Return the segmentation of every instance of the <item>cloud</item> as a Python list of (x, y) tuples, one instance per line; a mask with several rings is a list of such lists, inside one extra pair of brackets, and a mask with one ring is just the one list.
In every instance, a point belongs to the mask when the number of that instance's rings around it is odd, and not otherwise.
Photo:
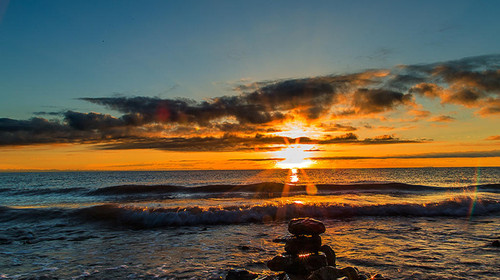
[[(273, 136), (265, 136), (258, 134), (253, 137), (242, 137), (229, 134), (219, 137), (185, 137), (163, 138), (135, 138), (123, 139), (114, 143), (100, 144), (97, 149), (114, 150), (143, 149), (153, 149), (171, 151), (250, 151), (255, 150), (266, 151), (279, 150), (286, 147), (286, 143), (296, 143), (296, 138)], [(313, 144), (318, 145), (341, 144), (375, 145), (380, 144), (415, 143), (422, 143), (430, 140), (405, 140), (386, 135), (373, 138), (359, 139), (358, 136), (352, 133), (346, 134), (321, 140), (304, 137), (300, 137), (300, 144)]]
[[(426, 153), (406, 155), (373, 156), (346, 156), (324, 157), (312, 157), (306, 159), (317, 161), (331, 161), (354, 160), (373, 160), (396, 159), (412, 159), (455, 158), (483, 158), (500, 157), (500, 150), (493, 150), (489, 151), (471, 151), (461, 152), (439, 153)], [(239, 158), (237, 159), (231, 159), (231, 161), (277, 161), (284, 160), (281, 158), (268, 158), (264, 159), (246, 158)]]
[[(371, 138), (359, 139), (358, 135), (351, 133), (346, 133), (346, 134), (329, 138), (330, 139), (316, 141), (316, 142), (312, 141), (313, 143), (322, 144), (350, 144), (367, 145), (390, 144), (413, 143), (425, 143), (433, 140), (430, 139), (402, 139), (398, 138), (393, 135), (382, 135)], [(300, 142), (303, 143), (303, 141)]]
[(500, 135), (493, 135), (495, 136), (490, 136), (485, 139), (486, 140), (496, 141), (500, 140)]
[[(90, 113), (80, 113), (69, 111), (64, 113), (64, 122), (50, 121), (39, 117), (28, 120), (16, 120), (4, 118), (0, 119), (0, 146), (17, 145), (47, 144), (52, 143), (80, 143), (99, 144), (98, 149), (152, 149), (176, 151), (223, 151), (252, 150), (257, 148), (261, 150), (276, 150), (284, 147), (286, 143), (295, 143), (297, 139), (256, 133), (252, 137), (226, 133), (220, 136), (193, 136), (193, 127), (176, 126), (176, 130), (183, 136), (175, 137), (165, 137), (154, 136), (157, 131), (161, 133), (164, 127), (136, 127), (132, 126), (121, 118), (115, 118), (108, 114)], [(342, 135), (332, 136), (322, 139), (314, 139), (306, 137), (300, 137), (300, 143), (325, 145), (332, 144), (383, 144), (406, 143), (419, 143), (423, 140), (403, 140), (390, 136), (382, 136), (360, 140), (356, 134), (350, 132)], [(240, 133), (242, 129), (229, 126), (228, 130), (236, 130)], [(349, 127), (339, 126), (342, 130), (349, 130)], [(257, 131), (250, 127), (248, 133)], [(269, 128), (264, 131), (273, 130)]]
[(406, 66), (404, 69), (405, 75), (412, 77), (415, 81), (419, 80), (419, 83), (412, 85), (408, 82), (407, 86), (410, 86), (409, 93), (415, 93), (421, 96), (432, 98), (439, 98), (442, 104), (455, 104), (478, 109), (477, 114), (484, 116), (496, 114), (500, 114), (500, 55), (486, 55), (488, 56), (471, 57), (453, 61), (423, 65)]
[(96, 129), (103, 130), (111, 128), (118, 127), (127, 126), (123, 119), (119, 119), (107, 114), (93, 113), (95, 112), (87, 113), (81, 113), (72, 111), (68, 111), (64, 113), (64, 118), (67, 123), (70, 127), (75, 129), (84, 131)]
[[(193, 124), (208, 127), (228, 119), (234, 120), (235, 124), (250, 125), (277, 124), (299, 118), (309, 121), (328, 118), (332, 116), (362, 118), (393, 111), (400, 107), (406, 107), (408, 112), (430, 113), (420, 109), (421, 105), (416, 103), (415, 96), (433, 99), (439, 99), (442, 104), (455, 104), (479, 109), (478, 114), (483, 115), (496, 114), (500, 109), (500, 55), (490, 55), (430, 64), (398, 66), (390, 70), (369, 70), (351, 74), (332, 75), (295, 79), (268, 81), (240, 85), (233, 88), (239, 95), (215, 97), (204, 101), (188, 99), (164, 99), (148, 97), (117, 97), (81, 98), (83, 100), (112, 109), (124, 114), (120, 119), (137, 125), (155, 122), (166, 123)], [(417, 116), (415, 120), (419, 120), (423, 116)]]
[(348, 132), (351, 131), (355, 131), (358, 129), (355, 127), (350, 125), (346, 125), (337, 123), (330, 123), (328, 124), (324, 123), (318, 126), (325, 132), (331, 132), (344, 131)]
[(430, 121), (435, 122), (452, 122), (456, 120), (456, 119), (450, 116), (442, 115), (438, 116), (437, 116), (430, 119)]
[[(420, 121), (425, 119), (435, 122), (454, 121), (452, 117), (443, 115), (428, 119), (433, 114), (418, 103), (422, 100), (437, 100), (443, 105), (452, 104), (472, 109), (479, 116), (496, 117), (500, 112), (500, 55), (488, 55), (428, 64), (402, 65), (389, 69), (375, 69), (346, 74), (340, 74), (293, 79), (273, 80), (239, 85), (234, 88), (236, 95), (224, 95), (201, 101), (184, 98), (176, 99), (140, 96), (130, 97), (86, 97), (80, 99), (116, 111), (111, 114), (69, 111), (52, 113), (38, 112), (38, 116), (47, 115), (58, 119), (53, 120), (37, 117), (27, 120), (0, 119), (0, 145), (22, 145), (46, 143), (101, 143), (110, 148), (144, 147), (177, 150), (205, 145), (206, 149), (220, 150), (219, 142), (231, 149), (247, 148), (253, 145), (263, 146), (271, 135), (283, 129), (280, 125), (290, 122), (302, 122), (320, 131), (324, 137), (307, 141), (323, 144), (374, 144), (419, 143), (429, 141), (425, 139), (400, 139), (392, 135), (361, 139), (353, 132), (358, 130), (355, 126), (346, 124), (346, 119), (378, 119), (390, 121)], [(327, 136), (330, 132), (349, 132), (343, 135)], [(253, 135), (267, 136), (259, 140)], [(400, 113), (395, 118), (392, 113)], [(364, 129), (373, 129), (370, 125)]]
[(412, 95), (394, 91), (382, 89), (371, 89), (361, 88), (356, 91), (353, 96), (352, 102), (354, 110), (353, 113), (358, 114), (365, 114), (378, 113), (394, 109), (395, 106), (404, 104), (408, 104), (412, 103)]
[(393, 135), (382, 135), (372, 138), (366, 138), (358, 144), (370, 145), (379, 144), (392, 144), (411, 143), (424, 143), (432, 141), (431, 139), (402, 139), (398, 138)]
[(0, 145), (20, 145), (29, 144), (52, 143), (57, 142), (62, 143), (71, 141), (72, 136), (71, 131), (68, 127), (55, 121), (49, 121), (42, 118), (36, 117), (28, 120), (17, 120), (6, 118), (0, 118)]
[(485, 100), (481, 103), (484, 105), (477, 113), (482, 116), (488, 116), (500, 114), (500, 98), (489, 98)]
[(500, 157), (500, 150), (492, 150), (490, 151), (472, 151), (460, 152), (438, 153), (427, 153), (404, 155), (375, 156), (349, 156), (327, 157), (313, 157), (309, 159), (321, 161), (322, 160), (332, 161), (337, 160), (351, 160), (374, 159), (417, 159), (440, 158), (481, 158)]
[(240, 95), (215, 97), (205, 101), (200, 102), (190, 99), (164, 99), (149, 97), (120, 97), (80, 98), (82, 100), (101, 105), (124, 114), (121, 118), (137, 125), (154, 122), (169, 123), (190, 123), (207, 127), (224, 119), (234, 119), (237, 124), (249, 125), (275, 124), (299, 117), (308, 120), (314, 120), (328, 115), (335, 105), (348, 106), (338, 113), (352, 112), (352, 114), (364, 115), (392, 110), (397, 104), (405, 104), (411, 98), (408, 94), (382, 89), (372, 89), (360, 87), (375, 84), (386, 75), (387, 71), (366, 71), (361, 73), (342, 75), (337, 75), (297, 79), (261, 82), (257, 84), (243, 85), (236, 88)]

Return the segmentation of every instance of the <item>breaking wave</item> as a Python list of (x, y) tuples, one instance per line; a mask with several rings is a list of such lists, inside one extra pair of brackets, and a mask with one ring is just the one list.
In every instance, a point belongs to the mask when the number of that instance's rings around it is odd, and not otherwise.
[(243, 207), (237, 206), (203, 208), (199, 207), (177, 208), (143, 208), (135, 206), (125, 206), (117, 204), (108, 204), (76, 209), (47, 208), (33, 209), (16, 209), (5, 207), (0, 207), (0, 221), (16, 219), (31, 220), (66, 218), (73, 222), (97, 222), (112, 226), (142, 229), (149, 228), (225, 224), (258, 223), (289, 219), (297, 217), (309, 217), (337, 219), (372, 217), (393, 217), (397, 216), (414, 217), (435, 217), (439, 216), (452, 217), (468, 217), (472, 212), (474, 216), (500, 215), (500, 201), (492, 199), (477, 200), (469, 196), (461, 195), (443, 201), (431, 203), (412, 203), (369, 205), (326, 203), (312, 203), (306, 204), (290, 203), (267, 203)]
[(404, 216), (427, 217), (441, 216), (456, 217), (467, 217), (471, 212), (471, 207), (474, 206), (474, 215), (480, 216), (500, 214), (500, 201), (494, 200), (486, 200), (476, 201), (472, 198), (467, 196), (460, 196), (439, 202), (422, 204), (396, 204), (366, 205), (323, 203), (312, 204), (284, 203), (273, 203), (243, 207), (238, 206), (203, 208), (198, 207), (169, 209), (165, 208), (148, 208), (122, 207), (114, 205), (104, 205), (83, 209), (78, 213), (86, 219), (93, 221), (106, 221), (141, 228), (149, 228), (169, 226), (205, 225), (218, 224), (236, 224), (254, 222), (258, 223), (279, 220), (285, 220), (297, 217), (308, 217), (340, 219), (372, 216), (381, 217)]

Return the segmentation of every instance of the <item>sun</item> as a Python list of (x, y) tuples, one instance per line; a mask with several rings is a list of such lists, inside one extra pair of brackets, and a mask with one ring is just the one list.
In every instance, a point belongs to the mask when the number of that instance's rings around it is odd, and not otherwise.
[[(286, 196), (291, 186), (303, 184), (308, 195), (313, 195), (317, 193), (317, 189), (314, 184), (310, 182), (309, 178), (305, 169), (309, 168), (316, 163), (311, 159), (313, 155), (318, 149), (312, 144), (301, 144), (300, 142), (301, 138), (309, 138), (317, 136), (317, 131), (315, 131), (314, 126), (308, 126), (303, 123), (297, 122), (284, 124), (285, 129), (276, 135), (282, 136), (286, 146), (280, 150), (272, 152), (274, 157), (279, 159), (275, 164), (275, 168), (288, 169), (288, 177), (283, 189), (283, 196)], [(293, 144), (290, 143), (291, 139), (295, 141)]]
[[(313, 144), (300, 144), (300, 138), (308, 138), (317, 137), (319, 132), (315, 126), (309, 124), (309, 125), (299, 120), (286, 123), (279, 127), (281, 131), (274, 134), (275, 135), (282, 136), (286, 145), (283, 149), (273, 152), (273, 156), (280, 159), (275, 165), (277, 168), (293, 170), (308, 168), (315, 163), (310, 159), (312, 151), (317, 150)], [(290, 143), (289, 141), (295, 139), (295, 143)]]
[[(283, 190), (283, 196), (287, 195), (291, 186), (305, 183), (306, 187), (305, 189), (307, 194), (314, 195), (317, 193), (317, 189), (315, 185), (311, 183), (305, 169), (311, 167), (314, 163), (314, 161), (310, 159), (312, 152), (316, 150), (313, 144), (300, 144), (299, 142), (300, 138), (297, 138), (295, 144), (289, 144), (282, 150), (274, 152), (276, 156), (282, 159), (275, 164), (276, 168), (288, 169), (288, 177)], [(299, 172), (301, 178), (299, 179)]]
[(274, 152), (274, 157), (282, 159), (276, 163), (276, 167), (283, 169), (304, 169), (309, 167), (314, 163), (310, 158), (309, 160), (311, 150), (314, 150), (314, 145), (306, 144), (301, 144), (297, 143), (295, 144), (291, 144), (287, 145), (284, 149)]

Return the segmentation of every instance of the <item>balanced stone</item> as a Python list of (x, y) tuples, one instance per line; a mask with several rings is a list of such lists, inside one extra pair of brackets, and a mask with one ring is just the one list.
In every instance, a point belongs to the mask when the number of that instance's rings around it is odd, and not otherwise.
[(272, 259), (267, 262), (267, 265), (270, 270), (275, 271), (283, 271), (288, 270), (289, 267), (293, 266), (294, 262), (294, 261), (291, 255), (277, 255)]
[(331, 266), (325, 266), (313, 272), (307, 279), (308, 280), (336, 280), (342, 276), (336, 268)]
[(319, 251), (323, 252), (326, 255), (328, 266), (336, 267), (336, 256), (334, 250), (328, 245), (324, 245), (320, 247)]
[(285, 252), (292, 254), (296, 254), (315, 253), (319, 251), (321, 247), (321, 238), (319, 235), (305, 236), (302, 235), (298, 236), (294, 236), (288, 239), (287, 240), (285, 246)]
[(284, 271), (287, 273), (297, 275), (305, 275), (322, 267), (327, 266), (327, 259), (324, 253), (316, 253), (315, 254), (293, 255), (289, 254), (279, 255), (267, 262), (267, 267), (273, 271)]
[(297, 235), (318, 235), (324, 233), (326, 229), (323, 223), (322, 222), (315, 219), (309, 218), (294, 218), (296, 219), (292, 219), (289, 223), (288, 229), (290, 233)]
[(322, 253), (318, 253), (314, 254), (311, 254), (303, 256), (298, 256), (301, 261), (302, 265), (309, 273), (316, 270), (321, 268), (327, 266), (327, 261), (326, 256)]
[(267, 267), (273, 271), (285, 271), (286, 273), (300, 275), (308, 273), (307, 269), (306, 269), (302, 259), (297, 255), (283, 254), (285, 255), (279, 255), (267, 262)]

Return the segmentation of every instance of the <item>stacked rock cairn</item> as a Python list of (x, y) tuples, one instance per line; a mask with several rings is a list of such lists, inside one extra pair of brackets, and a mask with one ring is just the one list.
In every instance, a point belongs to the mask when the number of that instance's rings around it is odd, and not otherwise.
[(322, 222), (311, 218), (300, 218), (289, 221), (288, 230), (293, 236), (286, 238), (285, 249), (286, 253), (276, 256), (267, 262), (267, 267), (273, 271), (284, 271), (290, 280), (334, 280), (347, 277), (350, 280), (356, 280), (373, 279), (382, 280), (387, 279), (378, 274), (371, 278), (359, 272), (356, 268), (350, 267), (339, 269), (336, 266), (336, 256), (334, 251), (329, 245), (322, 245), (320, 234), (324, 233), (326, 229)]

